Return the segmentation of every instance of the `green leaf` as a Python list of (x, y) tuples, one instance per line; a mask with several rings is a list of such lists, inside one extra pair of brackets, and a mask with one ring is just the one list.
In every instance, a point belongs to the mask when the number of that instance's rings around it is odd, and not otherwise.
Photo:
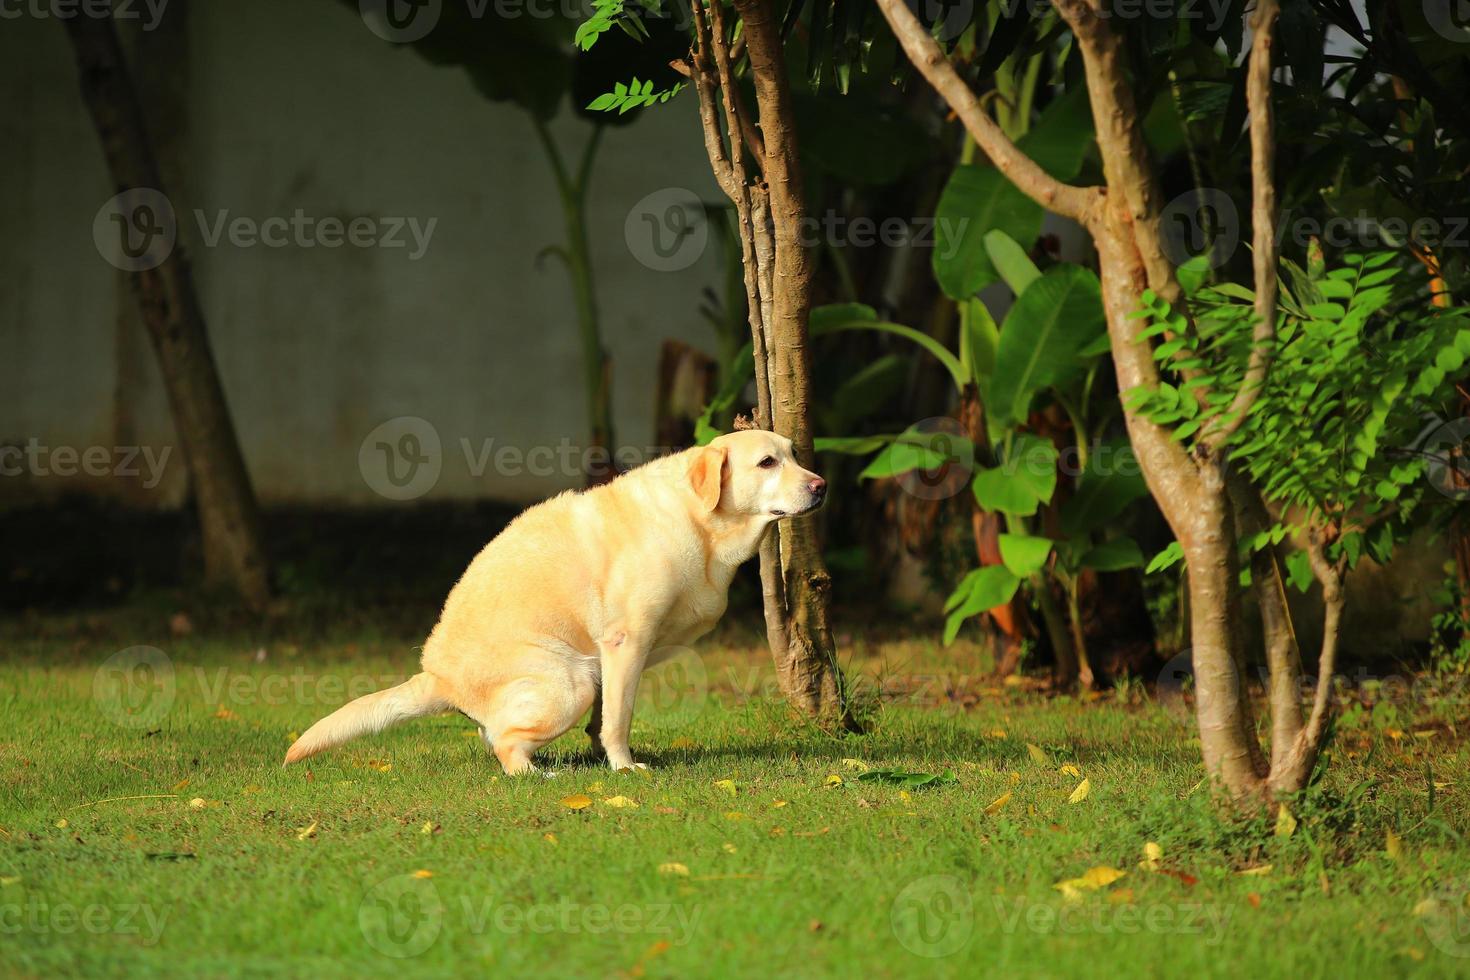
[(1052, 268), (1026, 288), (1006, 316), (997, 349), (995, 373), (990, 388), (988, 405), (995, 425), (1002, 426), (1025, 422), (1033, 395), (1047, 387), (1063, 385), (1085, 369), (1086, 362), (1078, 353), (1106, 330), (1098, 280), (1090, 270), (1066, 263)]
[(1041, 114), (1030, 130), (1019, 142), (1019, 147), (1051, 176), (1064, 182), (1073, 180), (1081, 170), (1083, 160), (1095, 137), (1090, 105), (1085, 86), (1070, 86), (1066, 94), (1052, 101)]
[(1144, 566), (1145, 560), (1137, 543), (1129, 537), (1118, 537), (1110, 540), (1093, 548), (1082, 557), (1080, 564), (1085, 567), (1104, 572), (1115, 571)]
[(999, 329), (985, 304), (976, 297), (960, 303), (962, 334), (961, 363), (969, 366), (971, 378), (982, 395), (986, 392), (994, 371), (995, 359), (999, 341)]
[(894, 442), (888, 446), (863, 469), (858, 480), (886, 478), (918, 469), (936, 469), (944, 465), (949, 457), (926, 446), (905, 442)]
[(1030, 284), (1040, 277), (1041, 273), (1022, 247), (1011, 236), (1000, 230), (995, 230), (987, 233), (984, 237), (985, 250), (996, 270), (1012, 291), (1018, 296), (1023, 293)]
[(1006, 461), (1001, 466), (977, 470), (971, 488), (982, 510), (1026, 516), (1034, 515), (1039, 505), (1049, 502), (1054, 494), (1057, 478), (1057, 451), (1049, 441), (1023, 433), (1015, 438)]
[(1090, 453), (1086, 468), (1079, 478), (1075, 493), (1058, 508), (1059, 527), (1063, 535), (1070, 537), (1102, 529), (1115, 519), (1134, 501), (1148, 496), (1148, 489), (1130, 445), (1126, 441), (1101, 444)]
[(999, 549), (1004, 565), (1015, 575), (1021, 578), (1027, 578), (1041, 570), (1052, 550), (1053, 542), (1045, 538), (1028, 535), (1007, 534), (1003, 533), (998, 536)]
[(988, 165), (961, 165), (953, 171), (936, 207), (936, 236), (932, 259), (935, 276), (946, 295), (957, 300), (968, 299), (984, 286), (997, 280), (998, 274), (984, 245), (986, 233), (999, 229), (1017, 241), (1027, 243), (1034, 241), (1041, 228), (1042, 209), (992, 166)]
[[(909, 327), (893, 323), (869, 319), (857, 319), (845, 321), (835, 321), (829, 313), (824, 313), (820, 320), (816, 316), (818, 311), (814, 310), (809, 323), (811, 337), (849, 330), (870, 330), (899, 336), (918, 344), (940, 361), (949, 372), (957, 390), (963, 387), (969, 378), (959, 358), (931, 336)], [(872, 308), (860, 307), (865, 311)], [(831, 308), (819, 308), (826, 311)]]
[(943, 640), (944, 645), (948, 646), (954, 641), (963, 622), (973, 616), (1009, 602), (1022, 581), (1003, 566), (997, 565), (980, 568), (965, 578), (970, 584), (968, 593), (963, 600), (947, 617)]
[(1168, 569), (1183, 560), (1184, 556), (1182, 547), (1178, 541), (1174, 541), (1162, 550), (1150, 561), (1145, 569), (1145, 574), (1151, 574)]
[(894, 769), (876, 769), (864, 772), (857, 776), (857, 781), (891, 784), (910, 789), (916, 789), (935, 785), (954, 784), (958, 782), (957, 776), (951, 769), (938, 773), (919, 772)]
[(1289, 580), (1298, 590), (1304, 593), (1309, 590), (1315, 579), (1308, 555), (1302, 551), (1294, 551), (1287, 556), (1284, 562)]

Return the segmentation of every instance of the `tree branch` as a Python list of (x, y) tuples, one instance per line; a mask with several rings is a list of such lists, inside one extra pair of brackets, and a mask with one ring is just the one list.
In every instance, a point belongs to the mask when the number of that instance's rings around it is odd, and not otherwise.
[(1246, 373), (1228, 408), (1203, 438), (1214, 449), (1220, 449), (1240, 427), (1264, 387), (1272, 358), (1276, 329), (1277, 301), (1277, 198), (1274, 182), (1274, 121), (1271, 101), (1272, 59), (1275, 26), (1279, 15), (1278, 0), (1258, 0), (1252, 24), (1253, 38), (1247, 71), (1247, 102), (1249, 107), (1253, 197), (1252, 212), (1255, 301), (1255, 325)]
[(902, 0), (877, 0), (880, 9), (906, 54), (940, 96), (956, 113), (976, 143), (999, 170), (1030, 198), (1053, 212), (1085, 224), (1100, 194), (1100, 189), (1075, 187), (1053, 178), (1012, 142), (984, 110), (975, 94), (949, 61), (938, 44)]

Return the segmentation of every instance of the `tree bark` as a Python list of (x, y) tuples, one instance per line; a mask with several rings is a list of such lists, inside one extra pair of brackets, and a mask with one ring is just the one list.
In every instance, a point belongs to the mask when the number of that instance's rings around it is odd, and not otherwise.
[[(1271, 183), (1271, 43), (1276, 17), (1276, 0), (1261, 0), (1256, 11), (1254, 44), (1247, 73), (1252, 126), (1253, 215), (1257, 247), (1257, 327), (1245, 383), (1232, 395), (1231, 410), (1190, 452), (1170, 437), (1170, 432), (1125, 407), (1124, 419), (1147, 485), (1186, 554), (1192, 649), (1202, 753), (1207, 771), (1232, 798), (1246, 805), (1260, 805), (1270, 794), (1302, 788), (1320, 746), (1331, 678), (1321, 681), (1310, 721), (1287, 745), (1273, 744), (1281, 778), (1271, 777), (1256, 733), (1246, 684), (1244, 644), (1239, 628), (1238, 558), (1234, 511), (1227, 487), (1226, 441), (1259, 393), (1269, 371), (1275, 312), (1274, 192)], [(954, 110), (981, 149), (1018, 188), (1051, 211), (1075, 219), (1089, 230), (1097, 247), (1104, 306), (1120, 393), (1157, 386), (1160, 378), (1151, 347), (1134, 315), (1147, 288), (1187, 315), (1175, 269), (1163, 246), (1160, 187), (1142, 132), (1142, 119), (1131, 90), (1124, 48), (1099, 0), (1053, 0), (1053, 5), (1073, 32), (1083, 64), (1106, 184), (1103, 188), (1076, 188), (1052, 179), (1007, 139), (902, 0), (879, 0), (879, 6), (909, 58)], [(1330, 675), (1341, 608), (1340, 569), (1329, 565), (1319, 549), (1312, 554), (1314, 569), (1328, 596), (1328, 636), (1321, 657), (1323, 675)], [(1288, 732), (1288, 713), (1273, 706), (1273, 724)], [(1272, 658), (1272, 667), (1290, 667), (1284, 646)], [(1268, 595), (1265, 609), (1283, 612)]]
[[(178, 437), (182, 445), (200, 522), (206, 580), (233, 588), (252, 608), (263, 608), (269, 597), (268, 567), (261, 541), (259, 513), (213, 357), (189, 265), (178, 244), (158, 266), (133, 272), (130, 278), (161, 368)], [(166, 196), (150, 144), (141, 107), (125, 64), (112, 17), (77, 16), (65, 19), (78, 66), (82, 95), (98, 133), (116, 191), (150, 190)]]
[[(803, 466), (814, 467), (813, 438), (808, 404), (810, 372), (807, 336), (812, 270), (811, 259), (801, 240), (805, 208), (790, 95), (777, 17), (771, 0), (734, 0), (757, 102), (753, 118), (734, 79), (730, 37), (722, 4), (710, 3), (707, 16), (702, 0), (691, 0), (695, 39), (688, 72), (695, 83), (706, 147), (717, 182), (737, 208), (755, 365), (758, 424), (790, 439)], [(782, 519), (761, 545), (760, 560), (767, 634), (783, 695), (803, 714), (833, 726), (857, 728), (849, 709), (827, 613), (831, 581), (822, 559), (814, 522), (809, 519)]]

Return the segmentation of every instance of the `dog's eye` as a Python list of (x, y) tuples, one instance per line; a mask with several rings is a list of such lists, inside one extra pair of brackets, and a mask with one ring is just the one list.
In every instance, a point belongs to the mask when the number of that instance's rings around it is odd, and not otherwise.
[(759, 461), (758, 466), (763, 469), (767, 469), (775, 467), (778, 462), (774, 456), (766, 456)]

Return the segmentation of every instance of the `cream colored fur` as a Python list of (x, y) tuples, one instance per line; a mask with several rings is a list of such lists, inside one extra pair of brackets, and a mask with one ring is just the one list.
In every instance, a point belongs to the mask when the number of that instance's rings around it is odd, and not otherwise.
[(711, 630), (725, 610), (728, 587), (739, 565), (753, 556), (771, 522), (812, 511), (824, 500), (824, 481), (796, 464), (789, 439), (751, 429), (722, 436), (708, 445), (650, 462), (595, 490), (561, 495), (525, 511), (481, 551), (452, 590), (423, 650), (422, 672), (401, 685), (360, 698), (314, 724), (287, 751), (288, 764), (406, 719), (457, 709), (474, 720), (508, 774), (531, 770), (533, 752), (570, 729), (592, 707), (589, 735), (614, 770), (636, 766), (627, 743), (640, 673), (670, 647), (684, 646)]

